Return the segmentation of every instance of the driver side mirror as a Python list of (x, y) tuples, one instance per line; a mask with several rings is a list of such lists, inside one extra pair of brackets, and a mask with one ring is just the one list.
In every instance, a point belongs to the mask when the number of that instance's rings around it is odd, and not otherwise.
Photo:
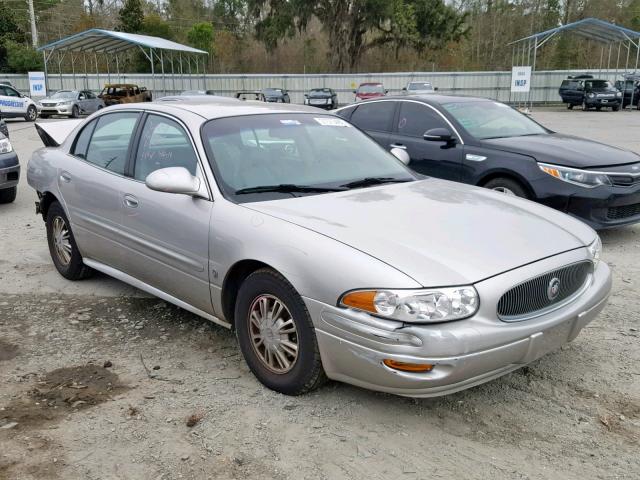
[(441, 142), (445, 142), (450, 143), (455, 141), (455, 140), (451, 133), (448, 129), (444, 128), (436, 128), (426, 131), (423, 137), (427, 141)]
[(194, 176), (184, 167), (169, 167), (154, 171), (147, 176), (145, 180), (145, 185), (152, 190), (168, 193), (181, 194), (203, 197), (206, 196), (201, 193), (201, 183), (200, 179)]
[(405, 149), (395, 147), (397, 148), (391, 148), (390, 153), (393, 155), (405, 165), (409, 165), (409, 164), (411, 160), (409, 155)]

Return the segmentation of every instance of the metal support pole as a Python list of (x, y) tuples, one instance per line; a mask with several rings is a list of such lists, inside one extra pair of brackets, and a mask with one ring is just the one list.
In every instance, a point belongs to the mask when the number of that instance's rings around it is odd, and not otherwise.
[(175, 74), (173, 58), (173, 53), (170, 54), (170, 59), (172, 78), (172, 86), (173, 90), (172, 94), (174, 94), (175, 96), (176, 91)]
[(47, 59), (46, 51), (43, 51), (44, 68), (45, 80), (45, 84), (46, 94), (49, 95), (48, 72), (47, 66), (48, 62), (48, 57)]
[(208, 56), (203, 55), (203, 87), (206, 93), (207, 88), (206, 85), (206, 71)]
[(77, 90), (76, 82), (75, 65), (75, 57), (72, 53), (71, 55), (71, 59), (72, 69), (73, 80), (74, 90)]
[(187, 59), (189, 72), (189, 89), (191, 90), (193, 89), (192, 82), (192, 72), (191, 59), (190, 55), (187, 55)]
[(199, 80), (199, 62), (197, 56), (194, 56), (194, 60), (196, 65), (196, 85), (198, 88)]
[(97, 55), (98, 54), (94, 53), (95, 64), (96, 68), (96, 80), (98, 84), (98, 85), (100, 89), (100, 84), (99, 73), (98, 64)]
[(116, 68), (118, 81), (120, 83), (122, 83), (120, 74), (119, 65), (119, 60), (117, 52), (115, 55), (116, 64)]
[[(634, 74), (637, 74), (640, 58), (640, 37), (639, 39), (638, 37), (636, 46), (637, 50)], [(634, 100), (635, 88), (632, 88), (631, 102), (631, 106), (635, 105), (634, 104)], [(637, 103), (640, 105), (640, 102)]]
[(84, 51), (83, 53), (84, 72), (85, 78), (84, 76), (85, 89), (89, 89), (88, 72), (87, 67), (86, 54)]
[(531, 96), (533, 88), (534, 83), (533, 80), (536, 68), (537, 55), (537, 51), (538, 47), (537, 37), (535, 37), (534, 40), (533, 61), (531, 71), (531, 77), (530, 81), (528, 97), (529, 103), (529, 108), (531, 111), (532, 107), (532, 101)]
[(184, 91), (184, 79), (183, 72), (182, 59), (181, 52), (179, 52), (179, 60), (180, 72), (180, 76), (181, 90)]
[(163, 96), (166, 96), (166, 80), (164, 66), (164, 62), (163, 51), (161, 48), (160, 52), (160, 56), (161, 70), (163, 85)]
[(111, 80), (109, 64), (109, 55), (107, 54), (104, 55), (106, 64), (107, 71), (108, 81), (111, 85)]
[(152, 85), (152, 91), (154, 96), (155, 94), (155, 85), (156, 87), (155, 80), (154, 62), (153, 55), (153, 50), (154, 49), (150, 48), (150, 63), (151, 67)]
[(60, 86), (59, 90), (61, 90), (65, 87), (63, 87), (62, 70), (62, 58), (60, 52), (58, 52), (58, 62), (59, 80)]
[[(610, 79), (611, 72), (610, 74), (610, 65), (612, 49), (612, 44), (609, 44), (609, 49), (607, 65), (607, 75)], [(615, 82), (615, 79), (614, 80)]]

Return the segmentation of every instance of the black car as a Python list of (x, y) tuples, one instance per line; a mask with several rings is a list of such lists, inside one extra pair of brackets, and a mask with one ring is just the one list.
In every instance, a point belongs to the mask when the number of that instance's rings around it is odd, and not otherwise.
[(310, 90), (308, 94), (305, 94), (304, 104), (329, 110), (335, 109), (338, 105), (337, 94), (332, 88), (315, 88)]
[(599, 229), (640, 222), (640, 155), (593, 141), (553, 132), (505, 104), (482, 98), (429, 95), (410, 97), (386, 97), (337, 109), (338, 114), (366, 132), (386, 149), (399, 148), (407, 151), (411, 159), (409, 166), (418, 173), (484, 187), (536, 201), (579, 218), (595, 228)]
[(264, 97), (264, 101), (268, 102), (283, 103), (290, 103), (290, 98), (288, 93), (286, 90), (279, 88), (264, 88), (261, 92)]
[(18, 184), (20, 173), (20, 167), (18, 157), (8, 138), (8, 134), (0, 133), (0, 204), (10, 203), (14, 201), (16, 197)]
[(633, 104), (640, 111), (640, 76), (636, 75), (626, 77), (625, 80), (619, 80), (615, 82), (615, 87), (622, 92), (623, 104), (623, 108)]
[(584, 111), (593, 108), (599, 111), (603, 108), (610, 108), (614, 111), (618, 111), (622, 103), (622, 93), (607, 80), (594, 79), (590, 74), (570, 77), (563, 81), (559, 89), (559, 94), (563, 102), (567, 104), (568, 109), (572, 109), (575, 106), (581, 106)]
[(2, 113), (0, 111), (0, 133), (4, 135), (4, 136), (8, 138), (9, 136), (8, 128), (6, 124), (6, 123), (2, 117)]

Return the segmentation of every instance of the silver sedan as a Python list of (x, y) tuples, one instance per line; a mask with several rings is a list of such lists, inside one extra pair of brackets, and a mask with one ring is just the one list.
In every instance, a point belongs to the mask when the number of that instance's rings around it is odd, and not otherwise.
[(329, 378), (376, 390), (415, 397), (437, 396), (471, 387), (508, 373), (571, 341), (603, 309), (611, 287), (610, 269), (599, 259), (601, 246), (597, 233), (580, 221), (535, 203), (483, 189), (420, 176), (407, 169), (404, 151), (387, 152), (345, 120), (309, 107), (199, 98), (176, 99), (170, 102), (114, 106), (81, 122), (39, 124), (38, 131), (48, 147), (35, 152), (28, 166), (28, 181), (39, 196), (38, 210), (46, 222), (48, 244), (55, 267), (66, 279), (79, 280), (98, 270), (235, 331), (243, 354), (254, 375), (268, 387), (291, 396), (308, 392)]
[(92, 92), (88, 90), (59, 90), (54, 94), (39, 101), (37, 105), (40, 118), (46, 118), (53, 115), (61, 115), (76, 118), (83, 114), (90, 114), (105, 107), (105, 103)]

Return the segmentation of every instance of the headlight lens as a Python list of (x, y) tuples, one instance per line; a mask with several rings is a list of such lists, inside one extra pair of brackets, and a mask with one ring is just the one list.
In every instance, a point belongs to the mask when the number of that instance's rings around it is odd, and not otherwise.
[(588, 247), (588, 249), (595, 267), (599, 263), (602, 250), (602, 243), (600, 238), (597, 234), (595, 239)]
[(418, 290), (361, 290), (349, 292), (341, 297), (339, 304), (344, 307), (348, 307), (367, 312), (382, 317), (405, 322), (426, 323), (444, 322), (466, 318), (476, 313), (479, 305), (479, 298), (477, 292), (473, 286), (464, 286), (460, 287), (454, 287)]
[(608, 175), (601, 173), (596, 173), (583, 170), (542, 163), (538, 163), (540, 169), (544, 172), (554, 177), (564, 181), (588, 188), (593, 188), (602, 185), (612, 185)]
[(590, 98), (594, 98), (596, 96), (595, 93), (588, 93), (587, 97), (588, 96)]
[(616, 95), (618, 97), (622, 97), (622, 92), (617, 92)]
[(9, 139), (5, 138), (1, 139), (0, 140), (0, 153), (9, 153), (13, 151), (13, 149)]

